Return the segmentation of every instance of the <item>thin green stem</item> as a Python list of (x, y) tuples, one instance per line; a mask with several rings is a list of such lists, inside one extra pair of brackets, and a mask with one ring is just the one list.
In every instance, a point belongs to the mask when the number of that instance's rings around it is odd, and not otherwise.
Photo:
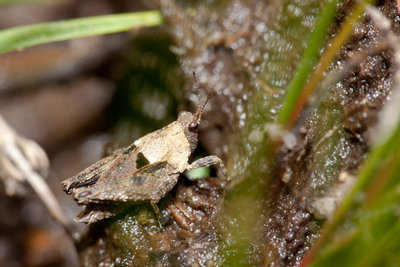
[(393, 225), (374, 245), (368, 252), (363, 259), (360, 260), (357, 265), (358, 267), (377, 266), (377, 262), (378, 260), (383, 258), (381, 256), (391, 249), (396, 246), (398, 246), (398, 242), (397, 238), (400, 234), (400, 221), (399, 221)]
[(0, 7), (4, 6), (8, 6), (20, 4), (30, 3), (34, 3), (38, 4), (42, 3), (51, 4), (51, 2), (57, 2), (57, 0), (0, 0)]
[(287, 94), (283, 102), (283, 106), (278, 119), (278, 123), (284, 124), (288, 122), (293, 110), (310, 73), (315, 65), (320, 51), (323, 45), (328, 30), (331, 26), (336, 13), (336, 8), (338, 4), (338, 0), (327, 0), (324, 5), (315, 23), (315, 27), (310, 37), (309, 41), (292, 80), (289, 86)]
[(19, 50), (28, 47), (41, 44), (67, 40), (76, 38), (127, 31), (133, 28), (143, 26), (153, 26), (162, 24), (162, 15), (157, 11), (148, 11), (144, 12), (140, 12), (112, 15), (108, 15), (91, 17), (74, 19), (62, 21), (41, 23), (11, 28), (0, 31), (0, 53), (15, 50)]
[[(306, 85), (304, 86), (305, 82), (308, 77), (312, 67), (307, 66), (307, 54), (314, 55), (319, 51), (307, 51), (316, 48), (311, 45), (314, 37), (314, 33), (312, 34), (308, 48), (307, 48), (292, 82), (289, 87), (287, 95), (283, 103), (283, 106), (278, 119), (278, 123), (292, 125), (297, 117), (300, 113), (307, 102), (309, 97), (315, 89), (317, 85), (322, 78), (324, 73), (332, 62), (341, 46), (346, 42), (351, 35), (354, 27), (361, 17), (364, 12), (367, 5), (376, 2), (373, 0), (365, 0), (359, 2), (354, 8), (350, 15), (346, 18), (336, 35), (329, 43), (318, 64)], [(327, 13), (326, 16), (332, 16), (331, 21), (335, 13)], [(328, 29), (329, 25), (322, 25), (319, 27), (327, 27), (324, 32)], [(318, 28), (318, 20), (315, 32), (320, 29)]]
[(334, 213), (333, 218), (324, 224), (322, 231), (321, 236), (315, 243), (313, 247), (302, 262), (300, 266), (307, 266), (317, 253), (320, 248), (322, 247), (337, 227), (343, 220), (346, 214), (350, 209), (354, 202), (356, 195), (358, 194), (368, 186), (375, 177), (378, 170), (383, 166), (386, 161), (394, 152), (393, 148), (400, 148), (400, 123), (398, 123), (397, 127), (390, 138), (375, 147), (371, 152), (359, 174), (355, 185)]

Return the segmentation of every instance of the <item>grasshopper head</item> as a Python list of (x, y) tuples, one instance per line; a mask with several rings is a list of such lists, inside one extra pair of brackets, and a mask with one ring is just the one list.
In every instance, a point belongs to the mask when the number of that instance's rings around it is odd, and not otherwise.
[(194, 115), (193, 113), (184, 111), (179, 114), (178, 118), (178, 122), (180, 123), (184, 130), (185, 135), (188, 140), (190, 144), (191, 152), (193, 152), (197, 145), (198, 139), (198, 127), (201, 121), (202, 115), (204, 108), (208, 101), (210, 97), (210, 95), (209, 94), (207, 98), (203, 105), (201, 105), (201, 100), (200, 96), (198, 83), (196, 79), (195, 73), (193, 71), (194, 81), (194, 89), (195, 87), (197, 92), (198, 98), (198, 107), (196, 112)]

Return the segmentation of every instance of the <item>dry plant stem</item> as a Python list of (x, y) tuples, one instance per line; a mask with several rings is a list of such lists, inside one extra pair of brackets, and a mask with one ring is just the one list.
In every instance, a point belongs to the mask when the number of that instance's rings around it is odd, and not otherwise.
[(32, 170), (29, 164), (24, 158), (21, 152), (14, 146), (10, 146), (8, 150), (8, 155), (12, 160), (15, 164), (18, 169), (24, 174), (26, 180), (43, 203), (53, 218), (58, 222), (70, 233), (72, 232), (71, 230), (70, 223), (63, 211), (57, 200), (45, 181), (39, 174)]
[(367, 10), (374, 24), (379, 30), (387, 46), (393, 49), (394, 52), (393, 63), (395, 71), (393, 75), (393, 87), (391, 100), (382, 110), (379, 114), (378, 124), (373, 128), (370, 136), (371, 146), (381, 142), (387, 138), (387, 136), (392, 134), (400, 119), (400, 108), (399, 104), (400, 98), (400, 39), (390, 31), (391, 22), (375, 8), (369, 6)]
[[(383, 16), (378, 9), (368, 5), (367, 11), (373, 22), (380, 32), (385, 43), (384, 46), (386, 45), (394, 50), (393, 64), (396, 70), (393, 76), (394, 82), (392, 99), (379, 114), (379, 122), (373, 130), (373, 136), (377, 136), (370, 145), (379, 146), (382, 142), (386, 141), (388, 136), (392, 135), (400, 120), (400, 107), (397, 100), (400, 100), (400, 41), (390, 30), (390, 21)], [(317, 240), (312, 248), (300, 264), (300, 266), (308, 266), (317, 254), (318, 250), (322, 247), (330, 235), (337, 227), (344, 217), (350, 204), (358, 190), (365, 187), (367, 181), (358, 181), (354, 187), (330, 220), (326, 222), (322, 230), (321, 237)], [(374, 182), (382, 176), (384, 171), (382, 168), (374, 177), (376, 177), (372, 182), (372, 186), (374, 186)], [(375, 191), (373, 195), (378, 194)], [(395, 118), (393, 118), (393, 114), (395, 114)], [(392, 114), (389, 117), (388, 114)]]
[[(23, 177), (44, 204), (50, 214), (65, 230), (74, 240), (74, 242), (78, 241), (78, 236), (75, 230), (74, 230), (70, 221), (65, 215), (65, 214), (53, 193), (44, 180), (34, 169), (30, 162), (16, 145), (15, 140), (20, 138), (0, 115), (0, 128), (2, 133), (2, 137), (6, 139), (4, 144), (5, 154), (12, 163), (20, 175), (20, 177), (16, 177), (16, 179)], [(38, 158), (45, 156), (45, 154), (41, 148), (35, 143), (28, 143), (25, 145), (31, 145), (36, 147), (31, 151), (36, 151), (37, 155), (32, 155), (38, 157), (37, 161), (42, 160)]]
[[(321, 83), (320, 88), (326, 88), (333, 84), (337, 83), (353, 70), (353, 68), (360, 64), (371, 55), (379, 53), (389, 48), (387, 44), (382, 37), (380, 38), (373, 47), (370, 47), (365, 50), (357, 52), (349, 59), (345, 61), (343, 69), (334, 69), (329, 72), (326, 76)], [(321, 97), (313, 97), (309, 100), (319, 100), (324, 99)], [(309, 104), (315, 106), (321, 103), (313, 101)]]
[[(346, 61), (342, 70), (338, 69), (334, 69), (328, 73), (321, 83), (320, 87), (325, 88), (332, 84), (336, 83), (343, 79), (352, 69), (362, 63), (369, 56), (383, 51), (389, 47), (387, 43), (382, 38), (377, 41), (377, 43), (375, 46), (370, 48), (365, 51), (361, 51), (352, 56), (349, 60)], [(312, 150), (314, 151), (318, 149), (321, 144), (334, 134), (333, 133), (340, 129), (348, 118), (347, 118), (339, 124), (333, 127), (313, 146)], [(317, 106), (321, 104), (321, 100), (325, 98), (321, 96), (314, 97), (310, 98), (309, 105)], [(328, 92), (324, 91), (326, 93)]]
[(295, 123), (296, 119), (309, 99), (309, 97), (312, 93), (321, 79), (325, 71), (329, 66), (336, 55), (337, 52), (340, 48), (348, 39), (352, 33), (355, 24), (363, 13), (366, 5), (372, 1), (364, 0), (357, 4), (357, 5), (351, 14), (347, 18), (343, 23), (335, 37), (330, 41), (317, 66), (303, 90), (297, 102), (295, 107), (292, 112), (288, 125), (291, 126)]
[[(393, 73), (394, 86), (392, 90), (392, 99), (383, 109), (379, 114), (379, 122), (373, 129), (370, 135), (373, 140), (369, 140), (374, 144), (381, 142), (386, 138), (388, 134), (391, 134), (400, 120), (400, 107), (398, 104), (400, 100), (400, 39), (390, 31), (390, 21), (385, 18), (376, 8), (368, 7), (367, 10), (374, 23), (380, 31), (386, 43), (386, 45), (392, 48), (394, 52), (393, 63), (395, 70), (394, 75)], [(377, 197), (388, 181), (388, 180), (395, 168), (393, 163), (398, 161), (400, 154), (397, 152), (392, 160), (387, 163), (382, 168), (369, 188), (367, 192), (367, 204), (371, 204), (376, 197)]]
[(400, 158), (400, 151), (398, 151), (394, 156), (394, 157), (384, 164), (380, 171), (376, 174), (376, 177), (372, 183), (366, 191), (365, 203), (366, 207), (371, 207), (380, 195), (380, 194), (387, 184), (388, 184), (396, 169), (397, 165), (396, 163), (399, 162)]

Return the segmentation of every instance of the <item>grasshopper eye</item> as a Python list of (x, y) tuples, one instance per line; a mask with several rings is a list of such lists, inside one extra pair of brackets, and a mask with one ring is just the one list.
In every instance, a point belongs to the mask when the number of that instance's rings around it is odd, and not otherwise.
[(190, 131), (194, 131), (198, 129), (198, 125), (197, 121), (194, 121), (190, 123), (188, 127)]

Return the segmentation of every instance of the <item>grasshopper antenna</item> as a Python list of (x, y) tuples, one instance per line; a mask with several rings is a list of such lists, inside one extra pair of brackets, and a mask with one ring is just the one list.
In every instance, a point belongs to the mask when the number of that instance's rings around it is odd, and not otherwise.
[(198, 114), (200, 110), (199, 111), (200, 105), (200, 99), (199, 84), (197, 79), (196, 76), (195, 72), (193, 70), (193, 77), (194, 81), (193, 88), (196, 92), (198, 97), (198, 109), (196, 113), (196, 117), (197, 115)]
[(195, 115), (197, 118), (197, 123), (200, 124), (201, 119), (203, 112), (204, 108), (206, 105), (211, 96), (209, 93), (206, 100), (204, 103), (201, 108), (199, 108)]
[(202, 106), (201, 103), (201, 98), (199, 88), (199, 84), (197, 80), (195, 72), (193, 70), (193, 74), (194, 82), (193, 89), (195, 89), (197, 93), (198, 99), (198, 108), (195, 115), (197, 118), (197, 124), (201, 124), (200, 123), (204, 108), (206, 105), (211, 96), (210, 94), (208, 95), (206, 100)]

